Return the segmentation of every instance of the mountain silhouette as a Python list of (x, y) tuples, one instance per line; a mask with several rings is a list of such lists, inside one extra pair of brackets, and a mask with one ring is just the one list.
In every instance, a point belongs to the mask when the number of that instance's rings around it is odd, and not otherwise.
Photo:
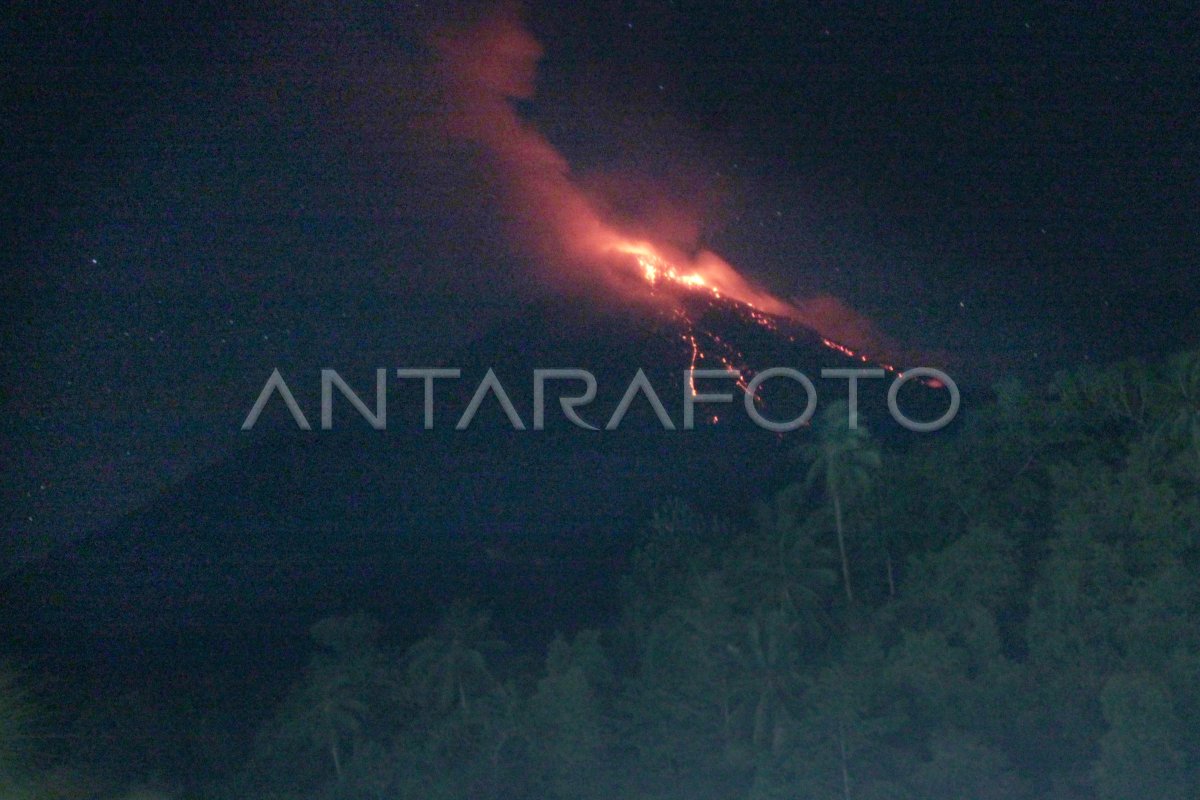
[[(720, 369), (722, 354), (742, 367), (792, 366), (817, 380), (822, 367), (862, 366), (806, 331), (765, 329), (736, 305), (710, 299), (678, 312), (604, 312), (564, 300), (535, 303), (439, 366), (461, 368), (462, 379), (435, 382), (435, 429), (424, 430), (422, 381), (388, 381), (388, 429), (376, 431), (337, 395), (333, 430), (320, 430), (318, 373), (285, 375), (314, 430), (300, 431), (276, 396), (235, 453), (192, 476), (109, 529), (60, 549), (6, 581), (0, 600), (10, 609), (3, 634), (25, 652), (44, 653), (48, 667), (61, 660), (141, 682), (221, 675), (250, 687), (268, 685), (307, 651), (306, 629), (321, 616), (363, 610), (386, 619), (397, 639), (416, 635), (453, 598), (470, 594), (503, 610), (497, 622), (510, 638), (540, 646), (553, 632), (596, 622), (614, 605), (618, 575), (654, 507), (671, 496), (682, 497), (709, 514), (739, 514), (799, 472), (792, 453), (806, 430), (776, 434), (754, 425), (738, 403), (701, 406), (695, 431), (682, 430), (683, 371), (693, 364), (696, 330), (711, 354), (695, 366)], [(532, 377), (534, 368), (585, 368), (597, 376), (597, 400), (578, 411), (589, 423), (602, 428), (639, 368), (644, 370), (678, 430), (665, 430), (644, 397), (635, 398), (618, 430), (583, 430), (566, 420), (548, 391), (545, 430), (532, 430)], [(489, 368), (499, 377), (527, 429), (515, 431), (494, 397), (486, 397), (467, 431), (453, 428)], [(339, 373), (372, 408), (374, 369), (419, 366), (402, 363), (353, 365)], [(781, 391), (762, 408), (776, 418), (795, 416), (804, 400)], [(859, 400), (867, 421), (883, 419), (883, 382), (876, 382)], [(846, 396), (844, 381), (819, 385), (822, 403)], [(700, 391), (735, 391), (731, 381), (717, 381)]]

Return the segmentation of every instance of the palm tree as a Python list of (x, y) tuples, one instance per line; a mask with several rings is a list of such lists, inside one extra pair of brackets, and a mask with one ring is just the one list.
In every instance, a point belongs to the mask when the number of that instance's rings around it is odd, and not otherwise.
[(880, 456), (866, 429), (860, 426), (850, 429), (848, 404), (842, 400), (830, 406), (822, 415), (816, 429), (817, 441), (802, 448), (801, 453), (809, 463), (804, 485), (809, 489), (820, 482), (823, 486), (825, 497), (832, 507), (844, 587), (848, 603), (854, 602), (845, 538), (845, 503), (868, 488), (880, 464)]
[(736, 684), (748, 701), (751, 726), (751, 743), (756, 748), (763, 748), (775, 756), (781, 752), (786, 729), (792, 717), (789, 707), (798, 682), (796, 640), (782, 614), (777, 609), (755, 614), (747, 623), (744, 641), (730, 647), (737, 661)]
[(800, 516), (799, 498), (794, 487), (780, 492), (769, 502), (760, 504), (757, 510), (755, 533), (747, 538), (748, 545), (738, 550), (737, 572), (745, 583), (745, 596), (754, 596), (780, 612), (791, 628), (813, 632), (824, 624), (825, 591), (837, 583), (832, 553), (814, 542), (810, 527)]
[(300, 686), (291, 711), (284, 719), (285, 729), (291, 735), (308, 740), (313, 747), (327, 753), (339, 784), (343, 781), (345, 756), (361, 742), (365, 730), (396, 688), (376, 643), (379, 624), (363, 614), (349, 617), (330, 617), (317, 622), (309, 632), (319, 648), (308, 665), (304, 682)]
[(326, 664), (311, 670), (304, 713), (297, 722), (308, 731), (314, 745), (329, 752), (337, 781), (342, 782), (344, 778), (343, 758), (344, 746), (347, 742), (353, 743), (361, 737), (365, 720), (369, 713), (369, 706), (360, 695), (361, 688), (354, 679), (331, 664)]
[(456, 708), (465, 720), (471, 715), (471, 697), (491, 686), (493, 679), (487, 664), (487, 654), (502, 647), (502, 643), (489, 635), (490, 613), (479, 609), (468, 601), (456, 601), (442, 619), (434, 633), (414, 644), (407, 653), (408, 678), (415, 691), (436, 710), (444, 712)]

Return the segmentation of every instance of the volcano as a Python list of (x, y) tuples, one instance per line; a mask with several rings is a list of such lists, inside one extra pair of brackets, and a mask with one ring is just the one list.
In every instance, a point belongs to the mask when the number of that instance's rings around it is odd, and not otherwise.
[[(695, 430), (665, 430), (644, 398), (636, 398), (617, 431), (588, 431), (570, 424), (549, 401), (545, 430), (515, 431), (493, 398), (486, 398), (468, 430), (453, 427), (488, 368), (496, 372), (525, 421), (529, 421), (534, 368), (585, 368), (597, 376), (597, 398), (580, 413), (600, 428), (638, 370), (643, 368), (678, 427), (684, 375), (688, 368), (789, 366), (814, 377), (825, 404), (845, 395), (845, 381), (820, 382), (820, 368), (863, 365), (806, 330), (765, 326), (737, 304), (707, 297), (681, 315), (668, 311), (650, 315), (595, 310), (568, 300), (539, 301), (468, 346), (444, 365), (462, 369), (462, 380), (438, 382), (438, 428), (424, 430), (420, 381), (394, 388), (387, 431), (374, 430), (343, 401), (334, 430), (299, 431), (276, 397), (236, 451), (104, 531), (62, 548), (10, 578), (4, 591), (6, 638), (28, 653), (43, 653), (47, 667), (64, 658), (108, 677), (123, 675), (134, 685), (161, 680), (186, 683), (190, 674), (261, 690), (305, 657), (307, 627), (323, 616), (363, 610), (387, 620), (398, 640), (415, 635), (454, 597), (480, 596), (504, 610), (496, 622), (515, 644), (542, 643), (555, 632), (601, 622), (615, 605), (617, 578), (654, 507), (669, 497), (679, 497), (708, 513), (736, 518), (799, 472), (792, 451), (809, 431), (775, 434), (753, 425), (738, 404), (706, 406)], [(310, 376), (287, 376), (299, 403), (314, 420), (319, 383), (315, 364)], [(398, 364), (333, 364), (364, 397), (375, 367), (407, 367)], [(884, 421), (882, 381), (859, 391), (867, 424)], [(795, 416), (788, 399), (765, 399), (772, 417)], [(941, 393), (921, 389), (934, 408), (933, 417), (945, 407)], [(735, 391), (731, 381), (711, 391)]]

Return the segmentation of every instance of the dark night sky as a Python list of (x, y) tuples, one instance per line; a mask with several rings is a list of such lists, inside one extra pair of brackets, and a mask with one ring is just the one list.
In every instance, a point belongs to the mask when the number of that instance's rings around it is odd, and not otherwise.
[[(439, 150), (416, 123), (430, 112), (428, 34), (475, 12), (415, 5), (236, 11), (200, 4), (172, 12), (66, 5), (11, 12), (3, 28), (4, 250), (4, 540), (10, 557), (51, 539), (94, 529), (237, 445), (237, 426), (271, 366), (413, 366), (445, 356), (537, 294), (539, 281), (506, 247), (489, 202), (473, 190), (472, 166)], [(1035, 381), (1064, 366), (1197, 345), (1199, 68), (1194, 12), (1147, 11), (1144, 5), (1037, 7), (1009, 4), (967, 13), (884, 4), (871, 11), (772, 3), (531, 3), (524, 17), (545, 48), (537, 98), (521, 107), (583, 176), (641, 176), (654, 191), (689, 199), (703, 243), (782, 296), (827, 291), (861, 311), (897, 340), (953, 353), (979, 373), (1016, 373)]]

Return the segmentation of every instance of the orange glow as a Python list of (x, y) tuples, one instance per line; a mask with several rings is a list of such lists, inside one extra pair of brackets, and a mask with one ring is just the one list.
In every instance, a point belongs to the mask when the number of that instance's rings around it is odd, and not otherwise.
[(606, 249), (611, 253), (633, 256), (646, 282), (653, 287), (665, 284), (706, 293), (715, 299), (727, 299), (743, 306), (757, 323), (770, 326), (769, 319), (764, 313), (802, 322), (802, 315), (799, 309), (761, 289), (755, 287), (719, 256), (708, 251), (702, 251), (692, 258), (681, 255), (672, 255), (666, 247), (657, 246), (647, 241), (627, 238), (614, 230)]
[[(685, 324), (684, 341), (692, 348), (691, 367), (711, 358), (746, 375), (741, 354), (709, 332), (699, 331), (680, 301), (687, 294), (701, 295), (735, 307), (746, 319), (778, 333), (783, 319), (817, 332), (828, 347), (862, 361), (875, 361), (880, 354), (899, 352), (870, 322), (836, 299), (826, 296), (788, 301), (750, 282), (722, 257), (710, 251), (686, 252), (648, 235), (625, 230), (580, 188), (567, 161), (539, 131), (519, 116), (512, 101), (531, 98), (541, 47), (511, 11), (470, 29), (436, 37), (444, 104), (434, 126), (452, 141), (467, 141), (479, 147), (493, 169), (497, 200), (502, 205), (510, 239), (517, 250), (541, 264), (548, 280), (567, 290), (594, 295), (598, 286), (628, 301), (653, 304), (673, 311)], [(713, 356), (703, 351), (706, 343), (714, 346)]]

